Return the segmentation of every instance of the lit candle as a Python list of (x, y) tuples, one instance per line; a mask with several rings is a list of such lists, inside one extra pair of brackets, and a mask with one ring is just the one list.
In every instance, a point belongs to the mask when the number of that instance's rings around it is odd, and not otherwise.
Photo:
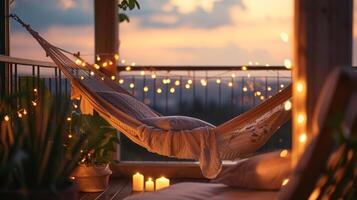
[(154, 191), (154, 181), (153, 183), (152, 178), (148, 178), (148, 179), (145, 183), (145, 191), (150, 192), (150, 191)]
[(160, 190), (161, 189), (169, 186), (170, 184), (170, 180), (164, 177), (160, 177), (162, 178), (157, 178), (155, 182), (156, 186), (156, 190)]
[(144, 187), (144, 176), (141, 174), (137, 172), (137, 173), (133, 175), (132, 185), (133, 191), (139, 192), (143, 191)]

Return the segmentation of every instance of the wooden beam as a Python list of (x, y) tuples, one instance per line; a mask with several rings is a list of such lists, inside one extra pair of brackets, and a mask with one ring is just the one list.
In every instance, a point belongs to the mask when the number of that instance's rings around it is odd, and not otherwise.
[[(7, 17), (9, 14), (9, 0), (8, 0), (1, 1), (0, 6), (0, 55), (9, 55), (10, 50), (9, 43), (9, 18)], [(6, 93), (9, 86), (8, 75), (9, 71), (7, 68), (8, 64), (2, 63), (0, 63), (0, 97), (4, 96)]]
[[(117, 61), (115, 58), (118, 53), (119, 40), (118, 37), (119, 28), (118, 23), (118, 0), (94, 0), (95, 14), (95, 45), (96, 63), (102, 66), (103, 72), (109, 75), (116, 75), (117, 69)], [(101, 60), (96, 60), (98, 56)]]
[(337, 67), (347, 66), (351, 66), (352, 58), (352, 18), (353, 0), (295, 0), (295, 17), (294, 26), (295, 30), (294, 51), (293, 84), (293, 94), (294, 98), (293, 107), (293, 145), (294, 163), (296, 164), (299, 156), (303, 151), (307, 143), (312, 140), (314, 130), (318, 128), (312, 121), (312, 116), (322, 86), (326, 81), (327, 75)]

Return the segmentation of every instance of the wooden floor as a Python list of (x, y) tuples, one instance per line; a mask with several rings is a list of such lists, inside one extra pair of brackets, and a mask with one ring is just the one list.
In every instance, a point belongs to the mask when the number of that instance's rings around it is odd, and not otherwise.
[[(124, 198), (134, 194), (132, 191), (132, 187), (131, 180), (123, 179), (111, 179), (110, 182), (109, 186), (106, 190), (102, 192), (92, 193), (84, 193), (80, 192), (79, 195), (79, 199), (82, 200), (119, 200), (124, 199)], [(207, 182), (207, 180), (201, 179), (177, 179), (169, 181), (173, 184), (175, 184), (181, 182)]]

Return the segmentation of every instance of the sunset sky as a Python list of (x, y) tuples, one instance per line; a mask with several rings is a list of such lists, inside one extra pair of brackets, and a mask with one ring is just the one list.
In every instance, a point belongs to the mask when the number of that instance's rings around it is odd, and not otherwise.
[[(130, 23), (120, 23), (120, 54), (122, 59), (142, 65), (239, 65), (258, 62), (260, 64), (283, 65), (284, 59), (292, 57), (292, 47), (291, 40), (283, 42), (281, 38), (281, 32), (287, 33), (292, 38), (293, 0), (273, 0), (267, 1), (255, 0), (139, 0), (142, 8), (128, 13), (131, 19)], [(79, 51), (89, 59), (93, 58), (94, 45), (93, 16), (93, 0), (15, 0), (12, 10), (35, 28), (47, 39), (54, 44), (74, 52)], [(43, 51), (36, 43), (24, 30), (14, 23), (11, 24), (11, 52), (12, 56), (46, 60)], [(357, 54), (354, 52), (354, 60), (357, 60)], [(356, 30), (354, 35), (356, 39)]]

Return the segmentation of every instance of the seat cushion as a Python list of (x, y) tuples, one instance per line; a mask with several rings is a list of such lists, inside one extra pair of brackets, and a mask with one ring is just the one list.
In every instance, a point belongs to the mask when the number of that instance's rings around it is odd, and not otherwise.
[(248, 189), (271, 190), (276, 190), (280, 189), (284, 180), (288, 178), (292, 170), (291, 165), (291, 157), (287, 150), (282, 151), (267, 153), (259, 155), (239, 161), (234, 165), (222, 171), (218, 178), (212, 181), (216, 183), (223, 183), (229, 186), (243, 188)]
[(176, 130), (174, 131), (181, 130), (190, 130), (201, 127), (215, 127), (215, 126), (211, 124), (196, 118), (189, 117), (183, 116), (165, 116), (163, 117), (156, 117), (146, 118), (142, 120), (141, 121), (150, 126), (151, 126), (165, 130)]
[(152, 200), (150, 199), (161, 200), (167, 199), (174, 200), (193, 200), (191, 199), (200, 200), (241, 200), (268, 200), (277, 198), (277, 191), (265, 191), (247, 190), (230, 187), (223, 185), (225, 184), (201, 183), (197, 183), (187, 182), (185, 183), (181, 183), (175, 184), (167, 188), (163, 189), (153, 192), (147, 192), (131, 196), (126, 198), (128, 200)]

